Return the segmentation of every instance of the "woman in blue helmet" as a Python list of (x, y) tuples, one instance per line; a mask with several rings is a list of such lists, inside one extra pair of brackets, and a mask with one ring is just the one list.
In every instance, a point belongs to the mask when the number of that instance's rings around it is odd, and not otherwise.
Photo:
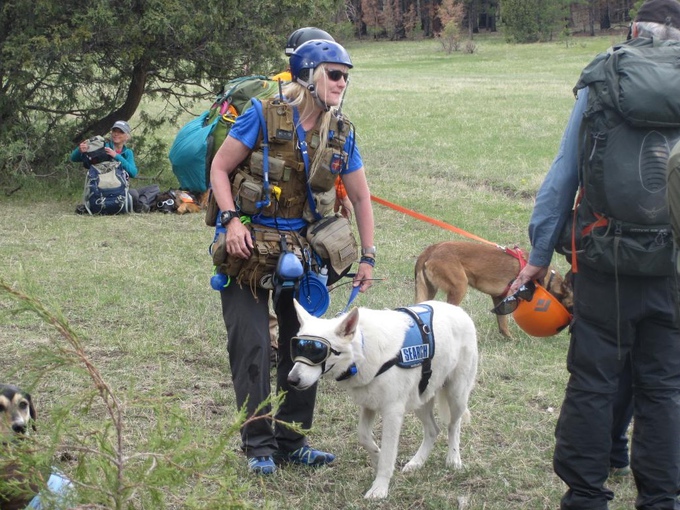
[[(334, 41), (312, 39), (297, 47), (290, 57), (292, 81), (283, 87), (284, 101), (268, 100), (262, 102), (262, 115), (255, 106), (239, 116), (214, 158), (211, 168), (211, 186), (221, 213), (220, 222), (226, 230), (226, 252), (231, 256), (246, 260), (252, 256), (254, 247), (250, 232), (243, 222), (243, 201), (235, 184), (235, 176), (246, 180), (252, 177), (256, 159), (250, 155), (263, 150), (261, 122), (266, 124), (270, 142), (267, 150), (285, 159), (285, 168), (294, 169), (290, 178), (281, 180), (279, 194), (270, 205), (246, 217), (253, 223), (304, 233), (310, 221), (309, 209), (314, 209), (308, 196), (316, 177), (329, 169), (328, 155), (333, 154), (353, 206), (362, 248), (362, 257), (352, 284), (364, 293), (370, 286), (375, 259), (373, 212), (362, 159), (355, 142), (351, 124), (339, 111), (352, 63), (346, 50)], [(334, 455), (310, 447), (305, 436), (281, 424), (297, 422), (305, 429), (311, 428), (317, 386), (304, 391), (296, 391), (288, 385), (287, 376), (293, 365), (290, 355), (290, 340), (298, 332), (299, 324), (293, 305), (293, 292), (282, 292), (274, 304), (279, 326), (279, 358), (277, 366), (277, 391), (288, 392), (272, 426), (271, 420), (251, 420), (242, 428), (242, 448), (247, 457), (250, 471), (260, 474), (272, 474), (276, 469), (275, 461), (317, 466), (332, 463)], [(270, 394), (270, 343), (268, 317), (270, 291), (265, 288), (233, 282), (220, 291), (223, 317), (228, 335), (227, 349), (238, 407), (246, 406), (248, 415), (268, 413), (269, 409), (256, 410)], [(319, 215), (332, 214), (333, 200), (329, 210), (317, 202)], [(334, 176), (326, 193), (334, 194)]]

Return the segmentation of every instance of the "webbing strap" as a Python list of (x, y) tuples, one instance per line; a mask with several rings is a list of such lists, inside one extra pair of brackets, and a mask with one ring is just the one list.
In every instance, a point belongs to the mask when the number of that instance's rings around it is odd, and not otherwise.
[(306, 141), (306, 133), (299, 121), (299, 113), (297, 107), (293, 107), (293, 119), (295, 124), (296, 132), (298, 139), (298, 144), (303, 160), (306, 179), (306, 183), (307, 197), (310, 208), (313, 215), (316, 220), (320, 220), (322, 217), (318, 212), (315, 203), (309, 181), (310, 163), (307, 144)]
[(266, 122), (261, 102), (257, 98), (252, 98), (251, 101), (258, 115), (263, 138), (262, 142), (263, 152), (263, 190), (264, 200), (256, 202), (256, 206), (258, 209), (267, 207), (271, 204), (270, 197), (269, 170), (269, 163), (268, 159), (269, 153), (268, 134)]

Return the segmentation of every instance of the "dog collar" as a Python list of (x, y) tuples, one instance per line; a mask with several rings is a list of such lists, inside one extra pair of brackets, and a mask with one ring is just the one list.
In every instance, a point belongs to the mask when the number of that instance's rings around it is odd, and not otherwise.
[(336, 378), (336, 381), (341, 381), (346, 380), (353, 376), (357, 374), (358, 370), (355, 363), (352, 363), (345, 372)]
[[(355, 362), (352, 362), (348, 369), (335, 379), (339, 382), (341, 381), (346, 380), (358, 373), (358, 369)], [(362, 350), (364, 345), (364, 339), (363, 332), (359, 331), (361, 335), (362, 345)]]

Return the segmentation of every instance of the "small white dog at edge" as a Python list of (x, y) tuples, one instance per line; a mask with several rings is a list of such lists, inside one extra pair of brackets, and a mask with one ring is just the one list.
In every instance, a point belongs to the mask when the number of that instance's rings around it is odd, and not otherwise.
[[(415, 321), (404, 311), (355, 308), (350, 312), (332, 319), (317, 318), (309, 314), (296, 301), (295, 306), (301, 326), (293, 347), (295, 363), (288, 376), (289, 384), (298, 389), (305, 389), (316, 383), (323, 374), (332, 377), (345, 388), (360, 407), (358, 427), (359, 443), (368, 450), (377, 476), (364, 498), (386, 498), (396, 459), (400, 432), (405, 413), (413, 410), (423, 425), (423, 440), (418, 450), (401, 471), (407, 472), (421, 467), (429, 456), (439, 431), (434, 415), (435, 396), (440, 406), (440, 415), (448, 419), (448, 451), (446, 465), (458, 469), (462, 467), (459, 444), (461, 421), (469, 418), (468, 399), (475, 382), (478, 358), (476, 331), (473, 321), (461, 307), (438, 301), (428, 301), (421, 304), (432, 307), (432, 328), (434, 335), (434, 355), (431, 361), (431, 375), (424, 391), (420, 394), (419, 385), (423, 372), (421, 367), (407, 368), (392, 366), (380, 373), (381, 368), (400, 353), (406, 333)], [(372, 430), (378, 412), (382, 417), (382, 435), (381, 448), (375, 443)]]

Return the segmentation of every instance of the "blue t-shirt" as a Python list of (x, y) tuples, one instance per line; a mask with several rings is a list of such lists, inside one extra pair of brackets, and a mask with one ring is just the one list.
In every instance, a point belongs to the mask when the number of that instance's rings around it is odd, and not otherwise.
[[(228, 135), (242, 143), (252, 150), (255, 146), (260, 132), (260, 123), (256, 108), (252, 107), (237, 118)], [(351, 131), (345, 142), (344, 149), (349, 155), (348, 165), (344, 168), (340, 175), (351, 173), (363, 167), (363, 162), (359, 150), (354, 141), (354, 132)]]

